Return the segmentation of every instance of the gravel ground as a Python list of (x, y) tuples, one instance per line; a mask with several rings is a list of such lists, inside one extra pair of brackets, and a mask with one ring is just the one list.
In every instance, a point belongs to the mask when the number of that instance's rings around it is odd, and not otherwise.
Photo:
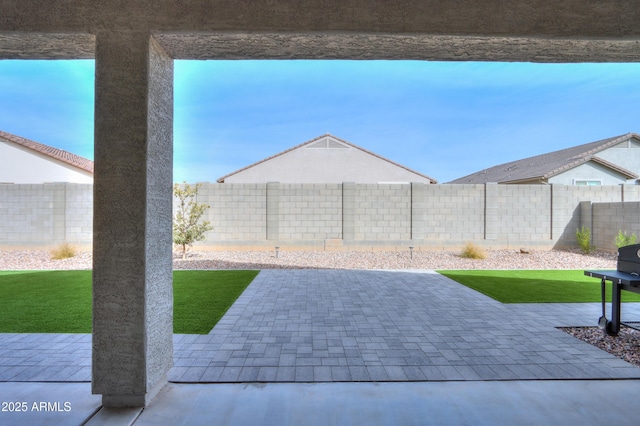
[(624, 360), (637, 366), (640, 366), (640, 331), (622, 325), (620, 330), (617, 336), (610, 336), (605, 334), (599, 327), (585, 327), (559, 328), (577, 338), (591, 344)]
[[(381, 251), (377, 252), (367, 251), (338, 252), (322, 251), (280, 251), (277, 258), (274, 251), (251, 252), (247, 251), (190, 251), (184, 261), (179, 253), (174, 253), (174, 269), (285, 269), (308, 268), (357, 269), (616, 269), (616, 254), (601, 252), (585, 255), (577, 250), (560, 251), (556, 250), (522, 253), (518, 250), (497, 250), (487, 251), (487, 259), (477, 260), (461, 258), (457, 252), (443, 251), (414, 251), (413, 258), (408, 250), (402, 252)], [(49, 252), (45, 250), (0, 250), (0, 270), (51, 270), (92, 269), (92, 257), (90, 252), (79, 252), (75, 257), (61, 260), (52, 260)], [(624, 327), (617, 337), (607, 336), (597, 326), (562, 329), (570, 334), (640, 367), (640, 332)]]
[[(180, 254), (174, 252), (174, 269), (285, 269), (308, 268), (363, 269), (599, 269), (611, 269), (616, 267), (615, 253), (597, 252), (587, 256), (577, 251), (542, 250), (524, 254), (517, 250), (497, 250), (487, 251), (487, 259), (478, 260), (461, 258), (457, 252), (443, 251), (414, 251), (412, 259), (410, 252), (406, 251), (358, 251), (342, 252), (320, 251), (280, 251), (277, 258), (274, 251), (190, 251), (186, 260), (182, 260)], [(0, 270), (20, 270), (91, 269), (92, 264), (91, 252), (79, 252), (75, 257), (62, 260), (51, 260), (49, 251), (44, 250), (0, 250)]]
[(191, 252), (186, 260), (174, 259), (175, 269), (224, 269), (247, 268), (259, 269), (272, 268), (325, 268), (348, 269), (558, 269), (615, 268), (615, 256), (608, 253), (597, 253), (591, 256), (584, 256), (578, 252), (566, 251), (533, 251), (529, 254), (523, 254), (518, 250), (503, 250), (487, 251), (487, 259), (477, 260), (461, 258), (458, 253), (445, 251), (414, 251), (412, 259), (410, 251), (383, 251), (379, 252), (367, 251), (334, 252), (326, 251), (279, 251), (277, 259), (274, 251), (252, 252)]

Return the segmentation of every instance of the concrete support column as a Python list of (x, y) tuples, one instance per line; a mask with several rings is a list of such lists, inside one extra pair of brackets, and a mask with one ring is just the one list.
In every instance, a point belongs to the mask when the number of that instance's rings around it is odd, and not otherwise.
[(96, 36), (95, 140), (93, 278), (93, 371), (92, 390), (94, 394), (102, 394), (103, 405), (109, 407), (145, 406), (166, 383), (166, 376), (173, 363), (172, 326), (172, 191), (173, 61), (147, 32), (103, 32)]

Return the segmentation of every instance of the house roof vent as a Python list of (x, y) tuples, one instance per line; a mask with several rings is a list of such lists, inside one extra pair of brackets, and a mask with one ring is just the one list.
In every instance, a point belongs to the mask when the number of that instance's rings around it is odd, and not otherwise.
[(330, 137), (325, 137), (314, 143), (307, 146), (307, 148), (314, 149), (338, 148), (347, 148), (349, 147)]

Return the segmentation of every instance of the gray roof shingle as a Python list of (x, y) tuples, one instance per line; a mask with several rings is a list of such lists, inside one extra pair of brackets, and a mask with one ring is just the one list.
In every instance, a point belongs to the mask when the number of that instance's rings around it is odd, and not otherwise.
[(526, 158), (494, 166), (454, 180), (448, 183), (456, 184), (496, 182), (501, 183), (516, 183), (528, 181), (545, 181), (549, 178), (585, 163), (589, 161), (593, 161), (614, 170), (630, 179), (638, 179), (637, 174), (600, 158), (596, 154), (608, 148), (619, 144), (631, 138), (640, 139), (640, 135), (632, 132), (622, 135), (593, 142), (536, 156)]

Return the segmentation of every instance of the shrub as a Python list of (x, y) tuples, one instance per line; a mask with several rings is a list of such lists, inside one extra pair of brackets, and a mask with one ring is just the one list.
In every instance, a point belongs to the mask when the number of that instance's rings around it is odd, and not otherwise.
[(193, 186), (184, 182), (182, 185), (178, 184), (174, 184), (174, 195), (178, 201), (177, 210), (173, 219), (173, 243), (182, 247), (182, 259), (186, 259), (187, 246), (191, 246), (195, 241), (204, 241), (206, 231), (214, 230), (208, 221), (201, 221), (202, 217), (211, 206), (197, 202), (197, 197), (200, 183)]
[(485, 259), (487, 257), (485, 250), (475, 244), (470, 242), (465, 245), (460, 256), (464, 258), (477, 259)]
[(76, 254), (76, 250), (73, 246), (66, 242), (65, 242), (50, 250), (51, 260), (59, 260), (74, 257)]
[(618, 248), (619, 248), (630, 245), (636, 244), (636, 238), (637, 238), (635, 234), (628, 235), (626, 231), (623, 234), (623, 230), (619, 230), (619, 231), (615, 238), (615, 243), (617, 247)]
[(591, 236), (590, 229), (583, 226), (576, 231), (576, 237), (580, 248), (584, 254), (589, 254), (595, 248), (591, 244)]

